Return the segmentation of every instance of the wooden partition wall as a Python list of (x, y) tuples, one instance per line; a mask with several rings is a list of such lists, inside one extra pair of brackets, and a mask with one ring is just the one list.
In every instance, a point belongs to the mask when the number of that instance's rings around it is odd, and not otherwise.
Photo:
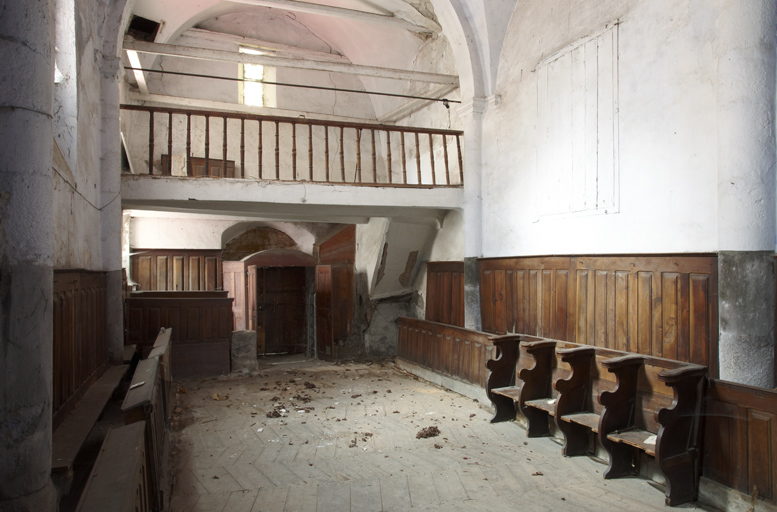
[(424, 320), (400, 317), (399, 321), (398, 358), (447, 376), (456, 378), (478, 386), (485, 387), (487, 375), (486, 362), (496, 357), (493, 345), (488, 334)]
[(713, 255), (655, 255), (651, 256), (572, 256), (484, 259), (480, 261), (480, 282), (482, 325), (484, 331), (496, 333), (523, 333), (706, 365), (712, 377), (718, 376), (717, 351), (718, 328), (717, 291), (717, 257)]
[(141, 292), (131, 294), (126, 300), (125, 325), (125, 344), (137, 344), (143, 347), (145, 355), (149, 352), (161, 328), (172, 327), (172, 353), (171, 357), (172, 373), (178, 378), (200, 377), (228, 373), (230, 369), (231, 336), (233, 327), (232, 298), (227, 298), (227, 292), (207, 292), (153, 292), (146, 296)]
[(464, 262), (451, 261), (449, 262), (427, 262), (427, 271), (426, 320), (462, 327), (464, 326)]
[(53, 323), (53, 409), (54, 429), (58, 426), (63, 418), (86, 389), (102, 375), (108, 363), (107, 334), (105, 316), (106, 290), (106, 274), (102, 272), (94, 272), (79, 270), (54, 270)]
[(130, 259), (130, 278), (140, 285), (140, 289), (144, 291), (206, 291), (222, 289), (222, 259), (220, 250), (194, 250), (140, 249), (132, 248)]

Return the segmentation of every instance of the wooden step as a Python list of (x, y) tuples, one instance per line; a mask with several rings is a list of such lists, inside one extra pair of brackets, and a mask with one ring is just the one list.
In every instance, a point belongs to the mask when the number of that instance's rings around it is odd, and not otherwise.
[(72, 469), (73, 463), (94, 425), (98, 420), (111, 396), (128, 370), (128, 364), (110, 368), (90, 387), (57, 429), (52, 436), (52, 472), (66, 472)]

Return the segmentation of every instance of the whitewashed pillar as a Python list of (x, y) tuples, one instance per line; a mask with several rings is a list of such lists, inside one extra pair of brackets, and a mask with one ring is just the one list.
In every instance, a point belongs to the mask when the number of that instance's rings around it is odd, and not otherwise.
[(53, 292), (53, 231), (52, 124), (54, 68), (53, 63), (53, 12), (50, 0), (3, 1), (0, 17), (0, 53), (3, 69), (0, 79), (0, 239), (0, 510), (49, 511), (56, 509), (56, 494), (51, 481)]
[(777, 3), (772, 0), (722, 0), (719, 17), (717, 102), (718, 106), (718, 192), (719, 302), (720, 326), (719, 351), (720, 374), (723, 379), (770, 388), (774, 386), (775, 271), (773, 258), (776, 234), (775, 171), (776, 154), (775, 137), (775, 51), (777, 39)]
[(483, 223), (482, 217), (482, 122), (487, 103), (485, 98), (471, 98), (462, 103), (459, 113), (464, 125), (463, 148), (464, 190), (464, 207), (463, 211), (464, 227), (464, 271), (465, 329), (481, 330), (481, 321), (478, 258), (483, 255), (482, 242)]

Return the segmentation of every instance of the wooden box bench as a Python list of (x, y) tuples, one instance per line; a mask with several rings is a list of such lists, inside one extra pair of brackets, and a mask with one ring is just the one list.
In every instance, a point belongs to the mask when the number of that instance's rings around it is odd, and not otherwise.
[(150, 510), (148, 483), (148, 473), (146, 465), (145, 440), (145, 423), (140, 422), (110, 430), (106, 436), (78, 504), (77, 512), (146, 512)]
[(517, 335), (495, 337), (493, 341), (499, 352), (498, 358), (487, 362), (490, 372), (486, 391), (496, 410), (493, 422), (514, 419), (516, 403), (526, 418), (528, 437), (549, 435), (549, 420), (551, 416), (564, 437), (563, 455), (572, 456), (591, 452), (592, 433), (609, 455), (609, 466), (604, 476), (608, 478), (637, 474), (640, 451), (654, 457), (666, 480), (666, 503), (676, 505), (697, 499), (700, 467), (699, 446), (706, 367), (692, 364), (554, 340), (547, 340)]
[(145, 437), (148, 472), (150, 476), (149, 494), (152, 510), (168, 510), (170, 497), (169, 452), (169, 441), (167, 422), (172, 406), (172, 383), (165, 380), (170, 377), (169, 362), (170, 337), (171, 329), (167, 328), (162, 330), (149, 357), (139, 362), (133, 376), (130, 387), (121, 408), (126, 425), (142, 422), (145, 426)]
[(100, 417), (108, 401), (117, 388), (128, 369), (128, 365), (110, 367), (84, 394), (78, 402), (52, 434), (52, 474), (70, 474), (75, 460), (93, 427)]

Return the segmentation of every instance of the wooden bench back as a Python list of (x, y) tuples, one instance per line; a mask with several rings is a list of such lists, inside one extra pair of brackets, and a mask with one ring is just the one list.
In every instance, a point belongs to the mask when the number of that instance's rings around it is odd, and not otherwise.
[(658, 374), (663, 370), (677, 368), (688, 365), (686, 363), (650, 357), (645, 357), (644, 362), (639, 372), (635, 405), (635, 416), (634, 423), (637, 428), (657, 434), (661, 426), (655, 416), (655, 412), (663, 408), (671, 408), (674, 398), (674, 390), (658, 379)]

